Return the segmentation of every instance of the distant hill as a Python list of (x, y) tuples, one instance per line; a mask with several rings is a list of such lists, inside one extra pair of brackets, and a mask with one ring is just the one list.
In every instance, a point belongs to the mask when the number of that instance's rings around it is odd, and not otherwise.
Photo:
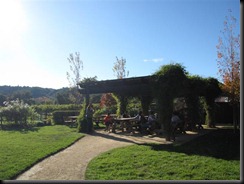
[(54, 89), (50, 88), (33, 87), (25, 86), (10, 86), (4, 85), (6, 86), (0, 86), (0, 94), (7, 96), (10, 96), (17, 92), (21, 92), (25, 91), (30, 92), (30, 93), (33, 99), (34, 98), (45, 97), (52, 98), (56, 97), (56, 95), (59, 91), (60, 93), (68, 91), (69, 88)]

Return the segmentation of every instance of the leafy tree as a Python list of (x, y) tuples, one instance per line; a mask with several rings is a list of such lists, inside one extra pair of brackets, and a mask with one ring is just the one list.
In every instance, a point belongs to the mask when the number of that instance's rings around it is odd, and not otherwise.
[[(118, 59), (118, 57), (116, 57), (116, 62), (114, 64), (113, 68), (113, 72), (114, 72), (116, 77), (118, 78), (116, 79), (122, 79), (128, 77), (129, 73), (129, 71), (126, 71), (126, 66), (125, 68), (126, 62), (126, 58), (125, 60), (122, 56), (121, 59)], [(120, 114), (124, 112), (126, 108), (128, 101), (129, 100), (125, 97), (121, 95), (115, 94), (113, 95), (117, 96), (115, 98), (117, 101), (118, 109), (117, 107), (118, 111), (117, 109), (117, 114)]]
[(34, 104), (54, 104), (55, 103), (54, 99), (50, 98), (51, 97), (41, 96), (43, 97), (34, 98)]
[(116, 105), (116, 101), (111, 93), (108, 93), (104, 94), (101, 96), (100, 105), (102, 107), (111, 108), (111, 106)]
[(235, 33), (236, 23), (236, 18), (232, 16), (231, 12), (233, 11), (229, 10), (229, 16), (226, 16), (225, 18), (223, 31), (221, 31), (223, 37), (219, 37), (217, 48), (217, 58), (218, 56), (217, 62), (219, 71), (219, 75), (221, 76), (223, 83), (222, 90), (228, 95), (229, 99), (230, 102), (233, 108), (233, 119), (235, 128), (236, 130), (237, 121), (239, 121), (237, 117), (238, 112), (236, 111), (239, 107), (240, 97), (240, 34), (236, 35)]
[(113, 70), (118, 80), (119, 79), (120, 79), (128, 77), (129, 73), (129, 71), (124, 70), (126, 69), (125, 64), (126, 66), (126, 59), (123, 58), (123, 57), (120, 59), (119, 60), (117, 56), (116, 58), (116, 62), (114, 63)]
[(69, 58), (67, 58), (70, 64), (70, 69), (72, 73), (74, 76), (74, 78), (71, 78), (71, 76), (69, 72), (65, 73), (67, 74), (67, 78), (69, 82), (71, 87), (77, 86), (78, 82), (80, 82), (80, 69), (83, 69), (83, 62), (80, 58), (80, 54), (79, 52), (75, 52), (75, 56), (74, 54), (70, 54)]
[(86, 77), (81, 80), (80, 83), (85, 84), (86, 83), (93, 82), (97, 81), (97, 76), (93, 77)]
[(21, 91), (17, 91), (12, 94), (10, 98), (10, 100), (13, 100), (18, 99), (22, 100), (26, 103), (31, 104), (33, 103), (32, 96), (30, 91), (22, 90)]
[(57, 103), (60, 104), (71, 104), (72, 103), (70, 99), (69, 98), (69, 93), (67, 92), (58, 92), (56, 95)]
[(80, 70), (84, 69), (83, 68), (83, 62), (80, 58), (80, 54), (79, 52), (75, 52), (75, 54), (69, 54), (71, 55), (67, 58), (70, 65), (70, 69), (71, 73), (75, 76), (72, 78), (70, 73), (68, 72), (66, 73), (68, 81), (69, 81), (70, 89), (70, 97), (68, 98), (72, 99), (73, 103), (78, 104), (82, 103), (81, 102), (82, 95), (79, 93), (78, 88), (78, 83), (80, 82), (81, 78)]

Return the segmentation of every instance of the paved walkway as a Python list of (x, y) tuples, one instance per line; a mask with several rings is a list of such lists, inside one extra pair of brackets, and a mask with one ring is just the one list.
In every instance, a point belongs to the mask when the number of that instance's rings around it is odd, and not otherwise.
[[(82, 138), (74, 144), (66, 149), (54, 155), (49, 157), (38, 163), (28, 170), (16, 178), (16, 180), (84, 180), (85, 171), (89, 161), (103, 152), (107, 151), (114, 148), (126, 146), (134, 144), (148, 143), (171, 144), (173, 143), (165, 140), (165, 138), (156, 136), (142, 136), (138, 134), (130, 135), (131, 134), (113, 133), (108, 133), (100, 130), (91, 135), (87, 134), (86, 136)], [(198, 136), (208, 133), (211, 129), (205, 129), (197, 133), (187, 131), (187, 135), (177, 135), (176, 140), (174, 143), (175, 144), (183, 143), (192, 139)]]

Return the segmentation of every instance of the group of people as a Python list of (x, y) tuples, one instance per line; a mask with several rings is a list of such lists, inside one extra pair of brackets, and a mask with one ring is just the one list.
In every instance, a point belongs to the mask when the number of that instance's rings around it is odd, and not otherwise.
[[(157, 124), (157, 119), (154, 112), (152, 111), (151, 110), (147, 119), (143, 114), (142, 111), (138, 111), (140, 112), (134, 117), (132, 117), (132, 120), (136, 121), (136, 125), (138, 130), (142, 133), (148, 133), (152, 134), (154, 129), (157, 127), (158, 123)], [(106, 113), (108, 114), (104, 117), (105, 131), (109, 131), (114, 130), (114, 127), (112, 126), (115, 126), (113, 119), (110, 114), (111, 113)], [(131, 118), (125, 111), (122, 115), (123, 118)]]
[[(134, 118), (137, 123), (136, 124), (138, 128), (138, 130), (142, 133), (147, 133), (152, 134), (153, 132), (156, 128), (160, 128), (155, 115), (154, 111), (150, 111), (149, 114), (148, 118), (147, 118), (144, 116), (142, 111), (139, 111), (139, 112)], [(178, 127), (179, 128), (180, 128), (183, 133), (184, 131), (183, 122), (179, 117), (176, 112), (173, 112), (171, 119), (170, 130), (173, 141), (175, 141), (175, 133)], [(90, 103), (87, 107), (86, 111), (87, 129), (87, 133), (92, 133), (93, 131), (93, 124), (92, 120), (94, 111), (93, 105)], [(113, 130), (114, 122), (113, 123), (113, 119), (110, 114), (111, 113), (107, 113), (107, 114), (104, 118), (104, 123), (106, 127), (105, 130), (108, 131)], [(123, 118), (129, 117), (128, 116), (125, 112), (123, 115)]]
[[(141, 110), (136, 117), (134, 118), (138, 120), (138, 128), (141, 133), (147, 133), (152, 134), (155, 129), (160, 129), (160, 125), (158, 122), (154, 112), (152, 111), (149, 112), (149, 114), (148, 119), (146, 119), (142, 112)], [(172, 114), (170, 126), (170, 132), (172, 140), (175, 141), (175, 134), (178, 128), (182, 133), (186, 133), (184, 127), (184, 121), (179, 117), (177, 112), (174, 111)]]
[(137, 119), (137, 124), (138, 130), (142, 133), (146, 133), (153, 134), (154, 129), (158, 128), (158, 123), (157, 118), (154, 112), (155, 111), (150, 111), (149, 114), (148, 118), (147, 118), (144, 116), (142, 111), (139, 111), (138, 115), (135, 116), (136, 121)]

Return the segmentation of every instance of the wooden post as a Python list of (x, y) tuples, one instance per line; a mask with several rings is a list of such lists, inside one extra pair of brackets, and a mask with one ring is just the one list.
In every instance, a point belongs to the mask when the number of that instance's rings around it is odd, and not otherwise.
[(142, 96), (140, 97), (141, 101), (142, 110), (144, 115), (148, 115), (150, 103), (152, 102), (152, 97), (150, 96)]

